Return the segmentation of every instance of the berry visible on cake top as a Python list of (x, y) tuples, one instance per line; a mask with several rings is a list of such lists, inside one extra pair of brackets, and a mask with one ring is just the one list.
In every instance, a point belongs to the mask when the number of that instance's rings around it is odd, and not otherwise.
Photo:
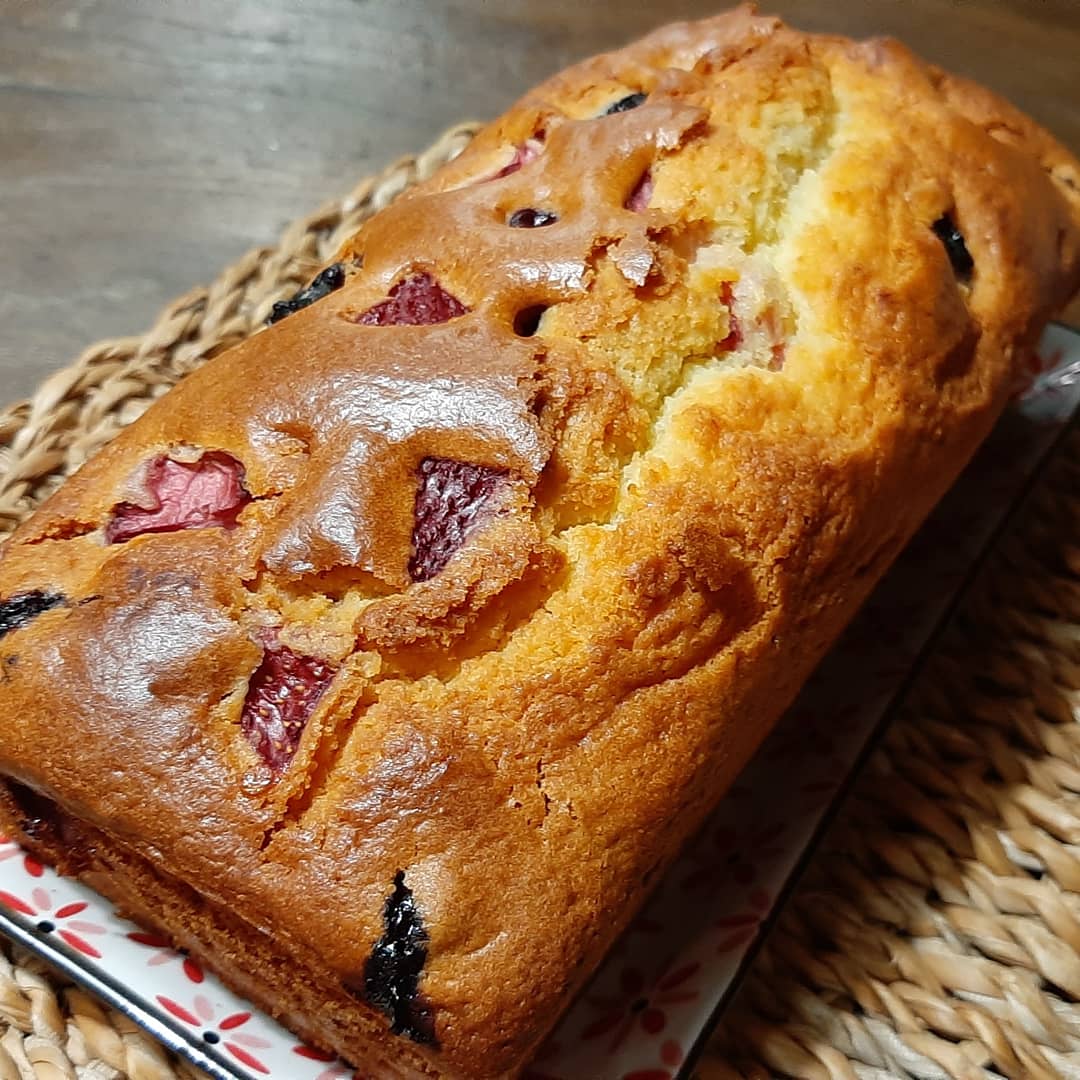
[(432, 325), (446, 322), (467, 314), (469, 309), (440, 285), (430, 274), (425, 272), (412, 275), (392, 287), (386, 299), (374, 305), (354, 319), (358, 324), (374, 326), (409, 325)]
[(319, 660), (299, 655), (275, 642), (265, 650), (262, 661), (250, 680), (241, 718), (242, 732), (267, 765), (278, 775), (284, 772), (294, 756), (307, 723), (334, 674), (334, 669)]
[(427, 580), (440, 572), (467, 537), (490, 500), (507, 482), (507, 473), (502, 470), (450, 459), (426, 458), (420, 463), (419, 474), (420, 480), (414, 507), (413, 554), (409, 564), (409, 573), (414, 581)]
[(515, 147), (514, 155), (509, 163), (496, 173), (492, 179), (498, 179), (513, 174), (538, 157), (543, 149), (543, 144), (540, 138), (534, 137)]
[(416, 906), (413, 893), (404, 883), (404, 872), (399, 870), (394, 879), (394, 889), (384, 905), (384, 934), (375, 944), (364, 969), (363, 986), (364, 996), (391, 1019), (391, 1031), (395, 1034), (405, 1034), (417, 1042), (436, 1045), (432, 1011), (418, 991), (420, 977), (427, 958), (428, 935)]
[(645, 172), (627, 199), (625, 205), (627, 209), (638, 213), (643, 212), (647, 209), (652, 197), (654, 185), (652, 174), (650, 170)]
[(23, 626), (43, 612), (64, 604), (67, 600), (62, 594), (40, 590), (32, 590), (0, 601), (0, 637)]
[(117, 504), (104, 530), (107, 543), (121, 543), (143, 534), (215, 527), (233, 528), (239, 514), (252, 499), (243, 484), (244, 468), (238, 460), (226, 452), (207, 452), (194, 462), (177, 461), (166, 456), (157, 457), (147, 469), (144, 481), (150, 506), (127, 501)]
[(289, 300), (275, 302), (270, 315), (267, 319), (267, 325), (272, 324), (298, 311), (342, 287), (345, 280), (345, 271), (342, 263), (335, 263), (320, 272), (309, 285), (299, 291)]

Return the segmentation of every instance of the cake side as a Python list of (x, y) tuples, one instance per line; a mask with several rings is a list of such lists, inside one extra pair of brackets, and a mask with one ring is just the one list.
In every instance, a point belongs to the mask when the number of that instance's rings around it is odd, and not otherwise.
[[(555, 77), (484, 131), (457, 160), (368, 223), (314, 288), (319, 299), (194, 373), (98, 456), (13, 536), (0, 563), (0, 592), (11, 623), (0, 646), (0, 772), (52, 801), (74, 841), (36, 843), (135, 909), (138, 891), (176, 895), (162, 928), (186, 942), (201, 937), (185, 889), (235, 920), (229, 931), (261, 972), (260, 940), (349, 995), (361, 1020), (343, 1033), (277, 1004), (291, 1022), (366, 1067), (397, 1045), (419, 1075), (497, 1076), (518, 1068), (639, 904), (652, 881), (733, 778), (835, 636), (989, 429), (1045, 319), (1075, 289), (1079, 272), (1076, 163), (1031, 123), (987, 94), (924, 66), (898, 45), (805, 36), (743, 10), (673, 29)], [(34, 842), (16, 786), (0, 818)]]

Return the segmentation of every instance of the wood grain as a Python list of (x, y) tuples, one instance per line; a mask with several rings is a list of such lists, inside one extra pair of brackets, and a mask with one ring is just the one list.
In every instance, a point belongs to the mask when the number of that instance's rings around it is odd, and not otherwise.
[[(138, 332), (165, 301), (212, 274), (252, 245), (270, 241), (287, 222), (402, 153), (420, 149), (456, 119), (493, 116), (529, 86), (578, 57), (622, 43), (666, 19), (710, 14), (722, 0), (390, 0), (0, 0), (0, 399), (20, 397), (95, 338)], [(1006, 93), (1080, 152), (1080, 4), (1073, 0), (865, 0), (833, 5), (814, 0), (780, 0), (767, 6), (807, 29), (899, 36), (926, 56)]]

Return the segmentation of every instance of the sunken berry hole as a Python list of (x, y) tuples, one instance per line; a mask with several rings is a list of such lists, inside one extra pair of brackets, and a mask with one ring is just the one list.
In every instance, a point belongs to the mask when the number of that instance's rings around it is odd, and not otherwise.
[(522, 208), (513, 212), (508, 219), (508, 226), (515, 228), (538, 228), (547, 226), (558, 222), (558, 217), (554, 212), (542, 209), (528, 208)]
[(539, 327), (540, 322), (547, 309), (547, 305), (534, 305), (517, 312), (513, 321), (514, 333), (520, 337), (530, 337), (535, 335)]
[(963, 235), (950, 214), (945, 214), (932, 224), (932, 229), (943, 245), (956, 277), (963, 283), (970, 282), (974, 268), (974, 261), (967, 247)]

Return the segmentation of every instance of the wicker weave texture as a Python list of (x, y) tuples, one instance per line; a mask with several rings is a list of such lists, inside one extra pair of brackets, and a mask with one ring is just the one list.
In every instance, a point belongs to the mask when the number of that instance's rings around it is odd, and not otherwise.
[[(859, 783), (723, 1022), (699, 1071), (701, 1080), (757, 1080), (778, 1075), (821, 1080), (970, 1080), (1080, 1077), (1080, 584), (1080, 434), (1071, 435), (1011, 535), (1000, 546)], [(195, 289), (169, 306), (145, 335), (99, 343), (44, 383), (32, 399), (0, 412), (0, 534), (7, 532), (86, 458), (197, 364), (259, 329), (273, 302), (294, 293), (365, 218), (464, 148), (476, 126), (461, 124), (428, 150), (360, 183), (350, 195), (291, 225), (275, 247), (253, 250), (206, 288)], [(201, 1075), (166, 1052), (145, 1034), (17, 948), (4, 946), (0, 962), (0, 1080), (190, 1080)]]

